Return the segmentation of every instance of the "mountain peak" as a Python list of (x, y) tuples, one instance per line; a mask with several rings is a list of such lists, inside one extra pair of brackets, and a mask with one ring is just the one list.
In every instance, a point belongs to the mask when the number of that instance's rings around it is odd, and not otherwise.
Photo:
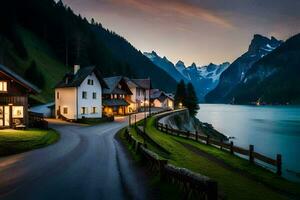
[(253, 38), (249, 47), (248, 52), (252, 55), (257, 55), (262, 54), (259, 56), (264, 55), (265, 55), (269, 52), (270, 52), (279, 46), (279, 45), (283, 42), (276, 39), (276, 38), (272, 36), (271, 38), (266, 37), (259, 34), (255, 34)]

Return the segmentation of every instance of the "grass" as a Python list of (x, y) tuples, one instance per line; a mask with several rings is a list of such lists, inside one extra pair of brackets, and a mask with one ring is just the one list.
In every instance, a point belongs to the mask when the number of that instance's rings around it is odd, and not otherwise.
[[(179, 188), (175, 185), (172, 185), (164, 181), (161, 181), (159, 175), (156, 175), (151, 173), (147, 170), (145, 165), (142, 161), (140, 155), (135, 152), (134, 147), (130, 144), (129, 144), (125, 138), (124, 131), (125, 133), (125, 128), (120, 130), (117, 134), (118, 137), (129, 151), (130, 154), (137, 165), (145, 169), (145, 171), (148, 176), (147, 184), (152, 192), (154, 197), (151, 198), (156, 199), (166, 199), (179, 200), (184, 198), (182, 193), (181, 193)], [(142, 142), (143, 142), (143, 138), (142, 137), (138, 135), (134, 128), (130, 128), (130, 133), (137, 141)], [(149, 144), (148, 147), (149, 149)]]
[(56, 142), (59, 138), (59, 134), (55, 131), (51, 129), (47, 130), (34, 129), (30, 129), (28, 130), (0, 130), (0, 156), (5, 156), (9, 155), (23, 152), (43, 147), (47, 146)]
[[(146, 131), (151, 138), (168, 150), (171, 154), (169, 157), (169, 162), (179, 167), (183, 167), (210, 177), (218, 181), (220, 193), (224, 195), (229, 199), (275, 199), (290, 199), (290, 196), (278, 192), (275, 190), (280, 190), (292, 194), (296, 198), (300, 198), (300, 185), (295, 183), (290, 182), (260, 167), (254, 165), (250, 165), (247, 161), (219, 150), (213, 147), (198, 143), (197, 142), (174, 136), (167, 135), (157, 130), (154, 126), (154, 119), (152, 116), (147, 122)], [(249, 173), (252, 178), (243, 175), (219, 165), (217, 163), (199, 155), (186, 148), (183, 144), (184, 143), (191, 145), (223, 161), (234, 168)]]

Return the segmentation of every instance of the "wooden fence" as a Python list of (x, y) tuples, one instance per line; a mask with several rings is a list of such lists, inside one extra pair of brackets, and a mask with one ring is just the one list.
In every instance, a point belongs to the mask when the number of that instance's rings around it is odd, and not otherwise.
[(125, 137), (127, 141), (131, 144), (136, 152), (141, 154), (143, 159), (145, 159), (151, 171), (159, 174), (161, 179), (169, 182), (173, 184), (177, 184), (185, 194), (185, 199), (189, 199), (191, 197), (196, 197), (205, 200), (218, 200), (218, 186), (217, 182), (207, 177), (193, 172), (189, 170), (183, 168), (179, 168), (170, 164), (168, 164), (168, 160), (162, 159), (156, 154), (148, 149), (145, 145), (137, 141), (129, 132), (127, 128), (125, 131)]
[(276, 173), (279, 175), (283, 174), (282, 173), (282, 156), (279, 154), (277, 154), (276, 159), (273, 159), (254, 151), (254, 147), (253, 145), (249, 145), (249, 149), (241, 148), (243, 147), (234, 146), (234, 143), (221, 140), (216, 140), (209, 137), (211, 136), (200, 135), (197, 131), (195, 132), (184, 131), (180, 130), (174, 129), (163, 124), (158, 122), (158, 119), (156, 119), (156, 128), (162, 132), (167, 134), (174, 135), (201, 142), (221, 149), (222, 150), (226, 150), (230, 152), (232, 154), (237, 153), (246, 156), (248, 156), (250, 163), (255, 163), (255, 159), (268, 164), (276, 167)]

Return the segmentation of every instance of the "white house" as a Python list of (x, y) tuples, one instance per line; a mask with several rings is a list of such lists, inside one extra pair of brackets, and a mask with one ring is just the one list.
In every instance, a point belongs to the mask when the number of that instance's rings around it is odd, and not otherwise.
[(130, 109), (131, 107), (133, 111), (138, 111), (145, 106), (149, 106), (149, 102), (150, 100), (149, 98), (151, 86), (151, 81), (148, 77), (148, 79), (132, 79), (126, 78), (127, 82), (128, 85), (132, 93), (131, 100), (132, 104), (131, 102)]
[(79, 64), (74, 66), (74, 71), (65, 75), (62, 81), (58, 83), (55, 89), (55, 112), (56, 118), (65, 118), (69, 120), (75, 120), (85, 118), (102, 118), (102, 92), (104, 88), (108, 88), (106, 84), (102, 77), (101, 73), (98, 71), (96, 67), (84, 67), (80, 68)]

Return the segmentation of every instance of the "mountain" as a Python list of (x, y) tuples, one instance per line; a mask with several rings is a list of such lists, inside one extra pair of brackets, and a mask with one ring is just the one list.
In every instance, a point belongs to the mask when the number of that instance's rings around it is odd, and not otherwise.
[(253, 38), (247, 52), (234, 61), (222, 74), (220, 78), (219, 82), (216, 88), (207, 94), (205, 98), (207, 102), (218, 103), (231, 101), (229, 94), (244, 78), (246, 73), (252, 68), (253, 64), (262, 58), (270, 53), (282, 44), (282, 42), (273, 37), (269, 39), (269, 38), (256, 34)]
[(144, 55), (150, 59), (153, 63), (165, 71), (171, 76), (178, 82), (181, 80), (183, 80), (187, 81), (185, 77), (179, 72), (171, 61), (170, 61), (165, 57), (161, 57), (154, 51), (150, 52), (144, 52)]
[(220, 65), (217, 65), (212, 63), (206, 66), (201, 67), (197, 67), (195, 63), (188, 67), (185, 66), (184, 62), (178, 61), (175, 65), (165, 57), (161, 57), (154, 51), (150, 52), (145, 52), (144, 55), (148, 57), (153, 63), (159, 67), (164, 70), (176, 80), (178, 81), (183, 80), (186, 82), (191, 82), (196, 90), (197, 96), (200, 102), (204, 102), (204, 96), (210, 91), (215, 88), (218, 83), (219, 78), (222, 73), (229, 65), (227, 62)]
[[(45, 84), (39, 85), (43, 91), (41, 95), (37, 97), (37, 100), (45, 102), (53, 99), (53, 88), (67, 70), (68, 72), (74, 64), (79, 64), (85, 66), (90, 65), (94, 65), (101, 70), (104, 76), (123, 75), (130, 77), (143, 78), (151, 77), (153, 86), (168, 92), (174, 92), (176, 85), (176, 81), (170, 75), (160, 68), (155, 65), (139, 51), (135, 48), (125, 39), (115, 33), (104, 28), (101, 24), (94, 21), (88, 22), (87, 19), (75, 14), (71, 9), (60, 1), (56, 2), (53, 0), (26, 0), (24, 1), (12, 0), (5, 2), (0, 8), (0, 63), (5, 65), (11, 68), (21, 75), (29, 74), (30, 66), (34, 66), (40, 76), (45, 80)], [(37, 77), (31, 77), (32, 81)]]
[(228, 94), (227, 99), (234, 97), (237, 104), (246, 104), (259, 102), (263, 104), (300, 104), (300, 82), (299, 78), (300, 70), (300, 34), (297, 34), (289, 39), (278, 48), (255, 63), (245, 75), (242, 81), (232, 92)]
[(230, 63), (226, 62), (225, 63), (218, 65), (211, 63), (207, 66), (197, 67), (195, 63), (194, 63), (190, 66), (184, 69), (183, 69), (181, 73), (190, 80), (193, 84), (197, 93), (198, 98), (202, 103), (204, 100), (205, 95), (216, 87), (219, 82), (219, 78), (225, 69), (226, 70)]

